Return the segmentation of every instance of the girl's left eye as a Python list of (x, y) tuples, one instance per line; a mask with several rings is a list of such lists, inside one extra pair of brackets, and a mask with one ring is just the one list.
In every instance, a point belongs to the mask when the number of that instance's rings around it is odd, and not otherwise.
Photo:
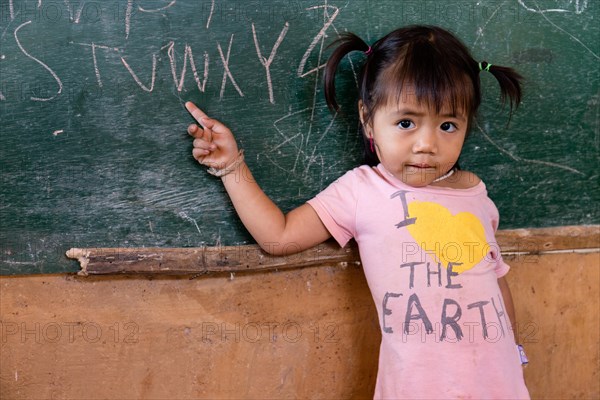
[(415, 127), (414, 123), (410, 120), (402, 120), (397, 123), (397, 126), (402, 129), (410, 129)]
[(445, 122), (441, 124), (440, 129), (443, 131), (451, 133), (456, 131), (457, 129), (456, 125), (454, 123), (450, 122)]

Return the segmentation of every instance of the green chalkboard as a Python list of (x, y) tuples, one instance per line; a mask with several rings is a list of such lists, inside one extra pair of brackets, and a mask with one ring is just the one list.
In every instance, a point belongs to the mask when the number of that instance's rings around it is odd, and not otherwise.
[(500, 108), (498, 89), (491, 76), (483, 76), (485, 102), (461, 160), (463, 167), (481, 175), (501, 212), (501, 228), (561, 226), (599, 223), (598, 163), (600, 118), (599, 75), (600, 2), (591, 0), (446, 0), (424, 1), (382, 0), (240, 1), (212, 0), (95, 1), (1, 0), (0, 37), (0, 214), (0, 274), (26, 274), (77, 271), (78, 264), (63, 255), (70, 247), (174, 247), (248, 244), (253, 242), (235, 215), (219, 180), (209, 175), (191, 157), (192, 145), (185, 128), (192, 121), (183, 104), (190, 99), (230, 126), (246, 153), (247, 162), (265, 190), (285, 211), (301, 204), (361, 160), (355, 112), (355, 74), (364, 57), (359, 53), (344, 61), (339, 90), (345, 111), (333, 117), (326, 108), (321, 87), (322, 67), (329, 52), (325, 46), (341, 32), (354, 31), (370, 43), (398, 26), (416, 23), (436, 24), (452, 30), (470, 46), (478, 59), (515, 66), (527, 79), (525, 100), (507, 128), (507, 111)]

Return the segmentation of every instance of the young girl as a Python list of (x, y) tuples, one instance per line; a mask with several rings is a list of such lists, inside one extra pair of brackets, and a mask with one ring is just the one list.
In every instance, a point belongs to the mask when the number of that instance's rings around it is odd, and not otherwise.
[(509, 268), (503, 261), (495, 239), (498, 222), (498, 211), (487, 195), (485, 185), (475, 174), (459, 169), (458, 162), (462, 147), (480, 103), (480, 73), (491, 73), (499, 83), (503, 99), (509, 99), (511, 110), (521, 102), (520, 76), (511, 69), (474, 60), (465, 46), (450, 33), (437, 27), (413, 26), (393, 31), (370, 46), (353, 34), (342, 35), (325, 68), (325, 97), (331, 109), (337, 109), (334, 80), (339, 61), (351, 51), (363, 51), (367, 56), (360, 76), (358, 110), (365, 140), (366, 164), (348, 172), (315, 197), (286, 215), (266, 196), (253, 179), (230, 130), (217, 120), (209, 118), (191, 102), (185, 105), (202, 127), (191, 125), (187, 131), (195, 137), (193, 155), (200, 163), (210, 167), (209, 172), (220, 177), (243, 223), (261, 247), (270, 253), (283, 254), (288, 248), (298, 251), (312, 247), (332, 237), (343, 247), (353, 237), (358, 244), (363, 268), (377, 308), (382, 335), (375, 398), (403, 399), (515, 399), (530, 398), (524, 382), (520, 358), (512, 332), (513, 308), (510, 292), (504, 277)]

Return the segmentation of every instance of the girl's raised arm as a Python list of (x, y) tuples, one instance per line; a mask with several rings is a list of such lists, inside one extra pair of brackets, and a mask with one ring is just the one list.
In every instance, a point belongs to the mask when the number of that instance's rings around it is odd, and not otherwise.
[(188, 127), (188, 133), (195, 138), (194, 143), (193, 156), (199, 162), (218, 171), (227, 168), (232, 170), (220, 178), (242, 222), (259, 245), (267, 252), (278, 255), (288, 255), (314, 246), (326, 240), (331, 236), (312, 207), (306, 203), (285, 215), (258, 186), (246, 164), (240, 156), (234, 136), (226, 126), (218, 121), (209, 117), (191, 102), (186, 102), (186, 108), (203, 128), (193, 124)]

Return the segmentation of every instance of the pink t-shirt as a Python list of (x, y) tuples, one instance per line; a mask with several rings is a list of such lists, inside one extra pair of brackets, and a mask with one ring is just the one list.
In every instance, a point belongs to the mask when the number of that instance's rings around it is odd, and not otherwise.
[(344, 247), (352, 237), (358, 243), (362, 264), (378, 313), (382, 335), (375, 398), (394, 399), (529, 399), (511, 327), (497, 280), (508, 272), (509, 268), (503, 261), (495, 237), (498, 221), (498, 213), (482, 182), (469, 189), (454, 189), (428, 186), (420, 189), (408, 186), (388, 173), (381, 164), (375, 168), (364, 166), (349, 171), (309, 202), (337, 242)]

